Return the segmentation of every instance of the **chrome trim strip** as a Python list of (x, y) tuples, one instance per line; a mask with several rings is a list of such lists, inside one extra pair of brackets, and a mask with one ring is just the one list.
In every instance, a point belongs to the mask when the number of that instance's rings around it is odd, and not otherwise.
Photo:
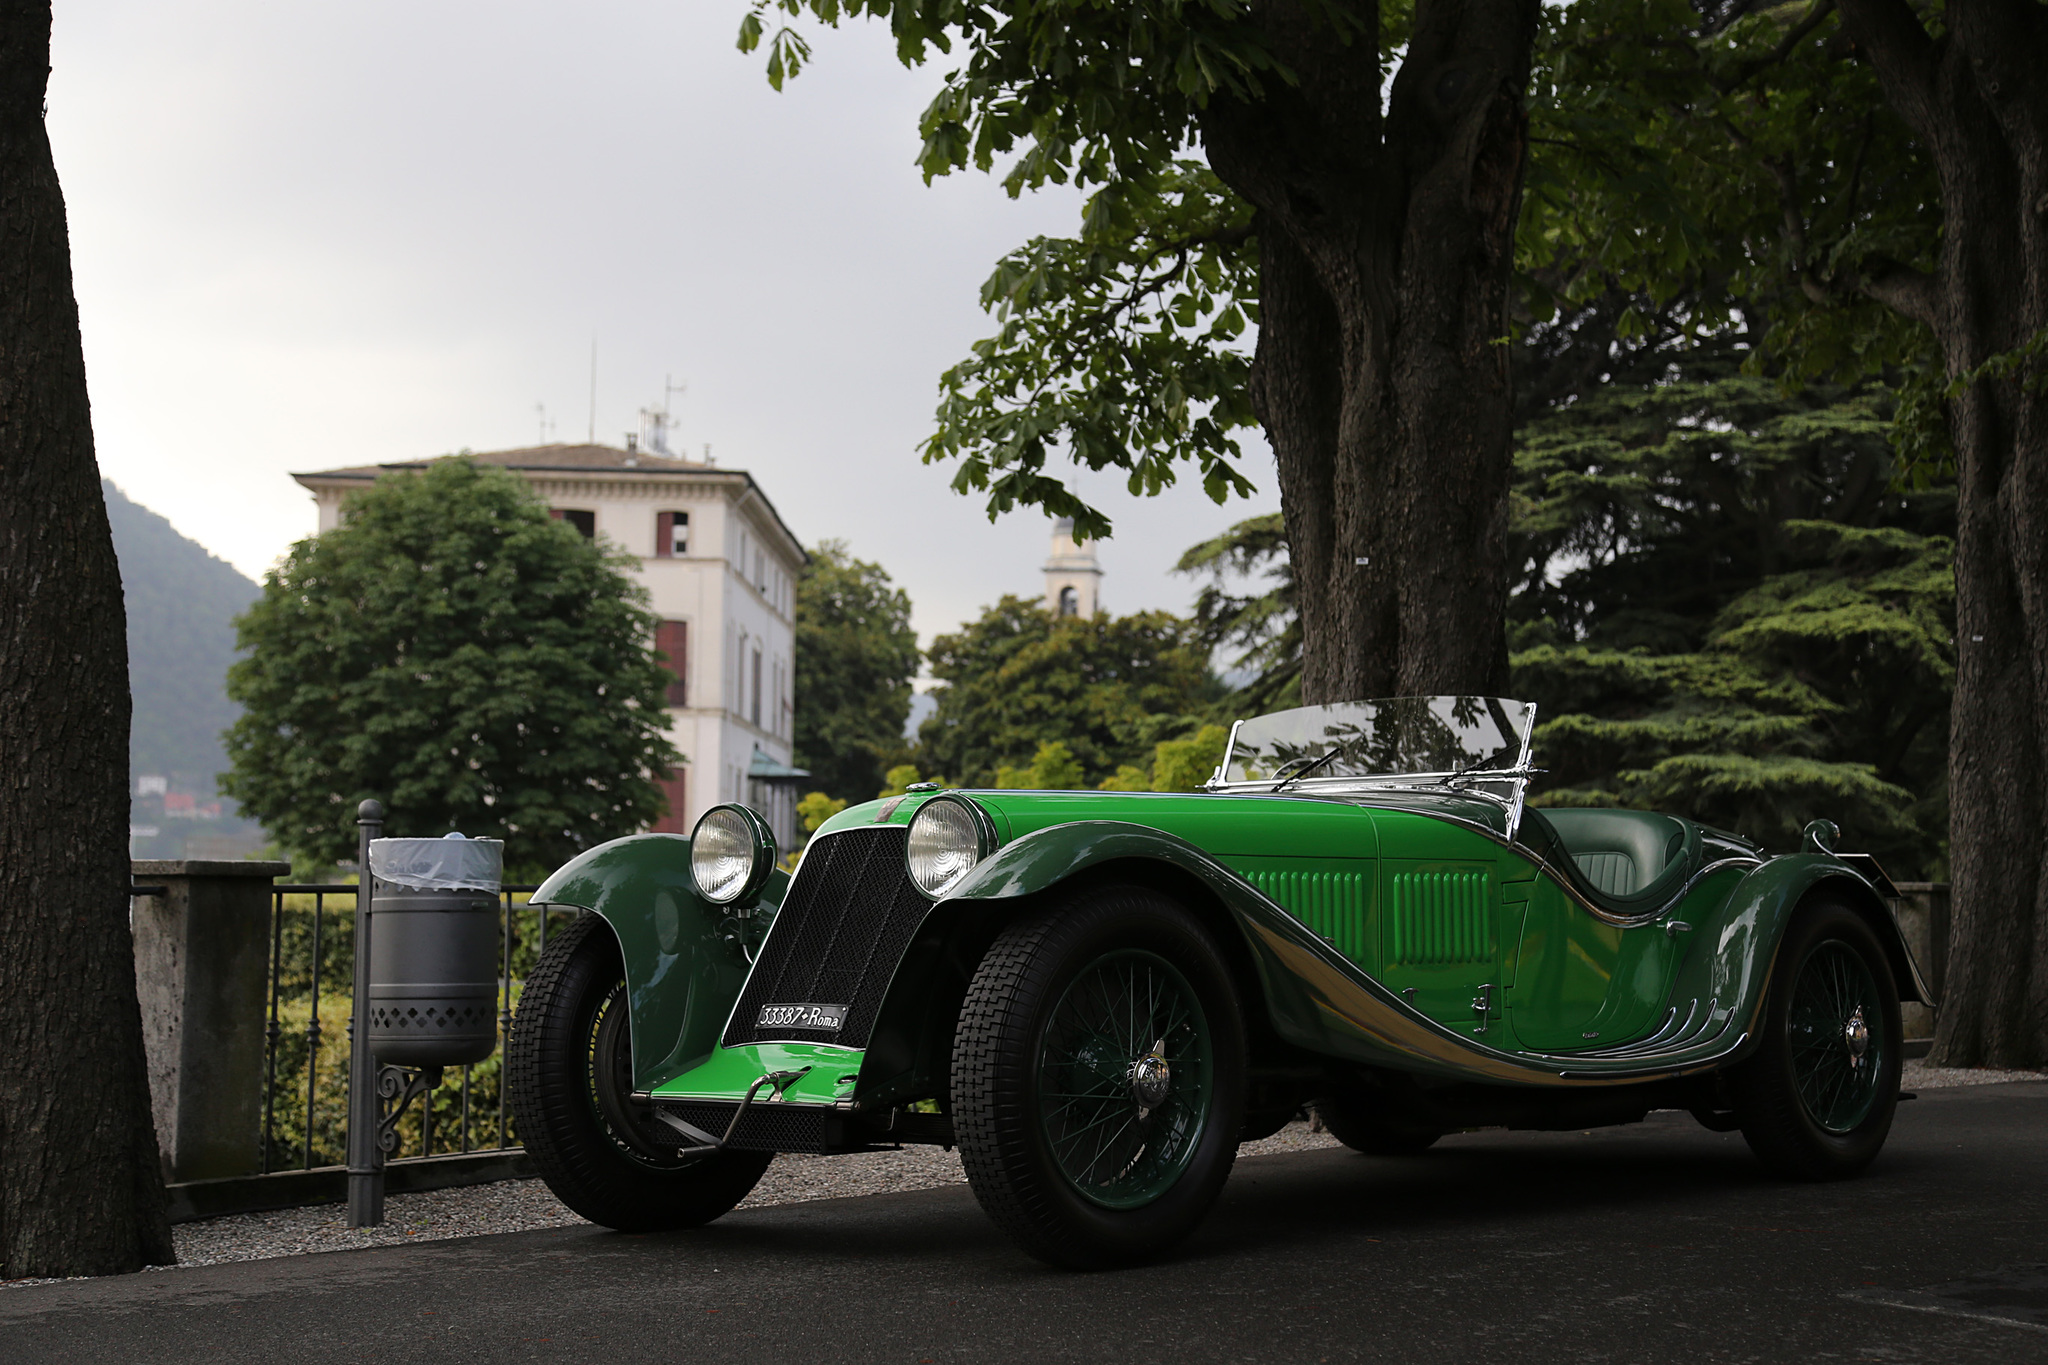
[[(1708, 1001), (1703, 1014), (1697, 997), (1690, 1002), (1685, 1024), (1675, 1031), (1660, 1030), (1657, 1034), (1639, 1041), (1615, 1047), (1568, 1054), (1535, 1054), (1560, 1062), (1579, 1060), (1614, 1060), (1647, 1061), (1659, 1056), (1690, 1050), (1710, 1042), (1724, 1034), (1732, 1022), (1733, 1012), (1720, 1012), (1717, 996)], [(1697, 1026), (1692, 1022), (1697, 1017)]]

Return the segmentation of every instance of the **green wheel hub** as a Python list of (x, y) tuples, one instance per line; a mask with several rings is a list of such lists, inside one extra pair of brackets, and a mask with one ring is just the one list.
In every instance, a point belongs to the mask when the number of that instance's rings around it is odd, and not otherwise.
[(1893, 1041), (1886, 1036), (1885, 1013), (1877, 983), (1860, 954), (1837, 938), (1820, 943), (1802, 964), (1787, 1018), (1792, 1068), (1800, 1099), (1810, 1118), (1823, 1129), (1836, 1135), (1851, 1132), (1872, 1112)]
[(1083, 1198), (1105, 1207), (1123, 1209), (1144, 1206), (1171, 1189), (1188, 1165), (1210, 1119), (1214, 1087), (1214, 1051), (1207, 1019), (1196, 993), (1178, 969), (1157, 954), (1135, 949), (1107, 953), (1082, 968), (1051, 1011), (1039, 1046), (1037, 1106), (1044, 1138), (1062, 1175)]

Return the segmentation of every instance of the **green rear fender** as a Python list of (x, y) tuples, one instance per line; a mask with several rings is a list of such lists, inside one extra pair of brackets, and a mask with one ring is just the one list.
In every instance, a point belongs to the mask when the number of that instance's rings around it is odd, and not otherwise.
[(749, 970), (748, 953), (759, 943), (788, 886), (788, 874), (777, 868), (754, 901), (744, 908), (714, 905), (699, 895), (689, 872), (690, 839), (675, 834), (643, 834), (616, 840), (583, 853), (550, 876), (533, 897), (533, 902), (585, 910), (598, 914), (612, 930), (623, 958), (631, 1012), (635, 1089), (647, 1090), (710, 1057)]
[[(1933, 1001), (1891, 909), (1864, 877), (1830, 855), (1804, 853), (1773, 858), (1756, 867), (1736, 885), (1718, 912), (1701, 918), (1673, 995), (1674, 1000), (1695, 994), (1731, 1005), (1744, 1028), (1752, 1028), (1780, 942), (1798, 908), (1815, 895), (1833, 894), (1865, 918), (1888, 954), (1901, 999)], [(1672, 917), (1687, 918), (1683, 906)]]

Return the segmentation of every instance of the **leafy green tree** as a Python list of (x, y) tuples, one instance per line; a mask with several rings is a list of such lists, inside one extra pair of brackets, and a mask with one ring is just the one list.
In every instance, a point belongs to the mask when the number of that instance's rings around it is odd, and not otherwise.
[(1139, 792), (1152, 790), (1151, 774), (1142, 766), (1127, 763), (1119, 765), (1116, 771), (1098, 784), (1098, 789), (1106, 791)]
[(1071, 790), (1083, 787), (1082, 767), (1067, 744), (1058, 740), (1041, 741), (1029, 764), (1021, 767), (999, 766), (995, 786), (1006, 789)]
[(1522, 229), (1666, 300), (1719, 277), (1761, 308), (1773, 352), (1758, 368), (1845, 378), (1877, 372), (1901, 387), (1898, 443), (1922, 483), (1952, 471), (1959, 499), (1955, 564), (1959, 636), (1951, 753), (1954, 931), (1936, 1057), (1952, 1062), (2022, 1066), (2048, 1063), (2048, 1028), (2037, 1005), (2048, 991), (2048, 850), (2037, 835), (2048, 817), (2048, 786), (2005, 776), (2042, 770), (2048, 751), (2048, 677), (2033, 663), (2048, 632), (2048, 605), (2028, 586), (2048, 575), (2042, 489), (2048, 479), (2048, 313), (2048, 215), (2041, 214), (2041, 148), (2048, 135), (2048, 32), (2038, 0), (1821, 0), (1795, 9), (1724, 0), (1700, 6), (1709, 21), (1696, 32), (1683, 4), (1596, 0), (1551, 13), (1582, 36), (1581, 61), (1536, 101), (1536, 136), (1581, 145), (1580, 173), (1551, 193), (1532, 176), (1531, 203), (1551, 210)]
[[(886, 19), (906, 64), (958, 50), (958, 63), (920, 121), (925, 175), (998, 167), (1010, 192), (1070, 181), (1090, 191), (1077, 236), (1033, 241), (1004, 260), (982, 291), (999, 329), (946, 377), (928, 459), (957, 462), (956, 489), (984, 494), (991, 515), (1022, 504), (1073, 517), (1080, 534), (1106, 537), (1111, 520), (1047, 468), (1052, 456), (1126, 473), (1132, 493), (1156, 493), (1190, 460), (1213, 498), (1245, 490), (1236, 434), (1257, 416), (1275, 453), (1304, 626), (1302, 694), (1313, 700), (1405, 692), (1489, 690), (1504, 680), (1505, 504), (1511, 469), (1507, 297), (1528, 134), (1525, 95), (1540, 6), (1531, 0), (1175, 0), (1159, 5), (1079, 5), (1049, 0), (754, 0), (740, 32), (743, 49), (768, 41), (768, 77), (779, 87), (810, 55), (799, 31), (765, 23), (774, 14)], [(1245, 363), (1242, 337), (1255, 324), (1255, 354)]]
[(1842, 824), (1850, 846), (1877, 853), (1903, 875), (1938, 869), (1944, 844), (1947, 703), (1953, 675), (1950, 493), (1896, 491), (1887, 433), (1890, 402), (1881, 389), (1810, 386), (1788, 396), (1775, 382), (1739, 374), (1736, 351), (1697, 346), (1533, 423), (1522, 434), (1517, 497), (1516, 694), (1539, 703), (1539, 753), (1548, 773), (1538, 803), (1651, 806), (1687, 813), (1786, 848), (1807, 819), (1824, 813)]
[(883, 786), (876, 794), (878, 798), (884, 799), (905, 794), (909, 786), (924, 780), (920, 777), (917, 765), (913, 763), (905, 763), (892, 766), (887, 772)]
[(517, 474), (450, 457), (418, 473), (388, 477), (351, 498), (343, 525), (295, 545), (238, 625), (245, 657), (228, 672), (229, 692), (245, 711), (226, 736), (231, 767), (221, 786), (288, 848), (324, 863), (354, 857), (356, 804), (371, 796), (384, 800), (393, 832), (426, 835), (450, 830), (505, 839), (508, 865), (528, 874), (551, 867), (585, 848), (648, 826), (664, 809), (659, 780), (679, 758), (664, 736), (667, 671), (649, 646), (655, 621), (620, 557), (556, 522)]
[(848, 801), (834, 798), (819, 790), (804, 795), (797, 804), (796, 810), (806, 833), (813, 833), (834, 815), (846, 808)]
[(1152, 789), (1156, 791), (1200, 791), (1222, 761), (1229, 734), (1225, 726), (1204, 725), (1192, 735), (1181, 739), (1161, 741), (1154, 753)]
[(1007, 596), (959, 632), (939, 637), (929, 650), (936, 708), (920, 729), (920, 762), (958, 774), (966, 785), (993, 786), (1002, 767), (1027, 768), (1048, 738), (1061, 741), (1081, 767), (1076, 785), (1092, 785), (1147, 756), (1160, 739), (1188, 730), (1220, 693), (1188, 623), (1156, 611), (1121, 617), (1057, 618), (1036, 603)]
[[(1735, 341), (1691, 345), (1671, 338), (1629, 349), (1627, 368), (1527, 424), (1520, 440), (1514, 524), (1513, 694), (1539, 702), (1538, 759), (1548, 771), (1538, 803), (1640, 805), (1692, 814), (1786, 848), (1807, 818), (1824, 813), (1842, 824), (1850, 846), (1879, 854), (1899, 875), (1939, 873), (1945, 858), (1947, 709), (1953, 666), (1952, 491), (1897, 489), (1889, 397), (1881, 388), (1810, 385), (1788, 394), (1777, 382), (1742, 374)], [(1188, 555), (1256, 579), (1253, 592), (1234, 598), (1213, 584), (1197, 604), (1214, 638), (1253, 639), (1268, 672), (1285, 667), (1284, 542), (1249, 522)], [(1257, 679), (1225, 708), (1256, 711)], [(1236, 637), (1217, 633), (1235, 620), (1256, 628)]]
[(823, 791), (840, 798), (863, 800), (882, 783), (885, 768), (909, 751), (903, 734), (920, 657), (907, 596), (878, 564), (851, 558), (843, 541), (827, 541), (814, 549), (797, 585), (795, 635), (795, 764), (811, 772)]
[[(1199, 641), (1211, 650), (1237, 649), (1236, 669), (1251, 675), (1234, 690), (1229, 704), (1235, 714), (1260, 714), (1301, 705), (1302, 629), (1283, 517), (1268, 513), (1238, 523), (1223, 534), (1188, 549), (1176, 564), (1176, 573), (1203, 575), (1207, 580), (1197, 592), (1193, 616)], [(1231, 591), (1235, 580), (1250, 579), (1252, 591)]]

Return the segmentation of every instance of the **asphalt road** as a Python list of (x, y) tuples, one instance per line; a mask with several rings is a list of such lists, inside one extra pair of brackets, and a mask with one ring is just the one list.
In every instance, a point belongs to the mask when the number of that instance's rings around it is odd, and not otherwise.
[(1736, 1135), (1709, 1134), (1680, 1114), (1590, 1134), (1478, 1134), (1453, 1137), (1423, 1159), (1377, 1160), (1338, 1150), (1245, 1159), (1206, 1228), (1165, 1264), (1093, 1276), (1053, 1272), (1023, 1258), (983, 1218), (965, 1187), (741, 1212), (697, 1233), (627, 1237), (579, 1227), (0, 1290), (0, 1362), (349, 1361), (841, 1362), (1076, 1361), (1398, 1361), (1405, 1365), (1564, 1361), (2048, 1361), (2048, 1082), (1929, 1091), (1901, 1109), (1889, 1148), (1863, 1179), (1820, 1187), (1767, 1182)]

